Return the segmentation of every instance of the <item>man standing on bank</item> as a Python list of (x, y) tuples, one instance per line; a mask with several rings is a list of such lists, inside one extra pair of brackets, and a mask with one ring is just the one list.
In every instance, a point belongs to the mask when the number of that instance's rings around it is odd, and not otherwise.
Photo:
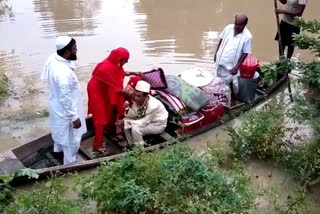
[[(298, 34), (300, 33), (300, 29), (296, 24), (294, 18), (302, 16), (303, 13), (308, 0), (279, 0), (281, 3), (285, 5), (283, 9), (276, 9), (276, 13), (278, 14), (282, 14), (280, 25), (280, 29), (282, 46), (283, 48), (287, 47), (287, 57), (289, 60), (292, 56), (294, 51), (294, 47), (293, 34)], [(278, 40), (278, 34), (275, 39)]]
[(64, 156), (63, 163), (68, 164), (75, 162), (77, 153), (80, 146), (82, 136), (87, 130), (83, 110), (81, 94), (79, 83), (76, 75), (75, 74), (75, 66), (74, 62), (77, 58), (77, 48), (76, 41), (72, 38), (68, 36), (61, 36), (56, 39), (56, 44), (57, 52), (51, 55), (48, 59), (40, 78), (48, 80), (49, 86), (49, 101), (50, 125), (52, 137), (54, 141), (54, 152), (63, 152)]
[(220, 40), (215, 54), (214, 61), (216, 62), (217, 76), (222, 78), (227, 85), (229, 85), (233, 79), (233, 75), (236, 75), (240, 66), (244, 61), (249, 53), (251, 53), (251, 46), (252, 36), (250, 32), (246, 27), (248, 21), (248, 17), (244, 14), (237, 14), (235, 17), (235, 22), (225, 27), (225, 28), (220, 35)]

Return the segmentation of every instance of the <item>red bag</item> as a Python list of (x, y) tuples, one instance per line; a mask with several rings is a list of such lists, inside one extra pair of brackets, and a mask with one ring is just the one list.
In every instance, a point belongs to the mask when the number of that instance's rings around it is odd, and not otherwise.
[(259, 61), (259, 60), (250, 54), (246, 57), (246, 58), (242, 65), (240, 65), (240, 77), (247, 79), (252, 79), (255, 73), (256, 69), (260, 66)]

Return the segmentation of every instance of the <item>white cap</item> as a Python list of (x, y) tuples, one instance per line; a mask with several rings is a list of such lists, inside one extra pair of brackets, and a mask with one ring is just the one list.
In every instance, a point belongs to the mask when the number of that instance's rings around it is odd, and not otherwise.
[(195, 68), (190, 68), (185, 71), (181, 74), (181, 78), (188, 83), (194, 86), (198, 87), (202, 87), (207, 85), (213, 80), (213, 76), (211, 72), (204, 70), (200, 68), (194, 67)]
[(61, 50), (62, 49), (68, 45), (72, 39), (71, 37), (67, 36), (59, 36), (58, 38), (57, 36), (56, 42), (56, 46), (57, 50)]
[(135, 89), (136, 90), (140, 92), (149, 93), (150, 89), (150, 84), (145, 81), (141, 80), (137, 82)]

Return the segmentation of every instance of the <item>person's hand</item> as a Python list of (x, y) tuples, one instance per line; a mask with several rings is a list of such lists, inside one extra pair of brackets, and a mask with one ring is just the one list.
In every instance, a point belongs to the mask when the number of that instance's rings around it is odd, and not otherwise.
[(125, 96), (126, 97), (131, 98), (133, 94), (133, 92), (131, 91), (123, 90), (119, 93)]
[(126, 96), (128, 92), (125, 90), (121, 90), (117, 91), (118, 94)]
[(115, 123), (116, 126), (118, 127), (122, 127), (124, 124), (124, 122), (122, 118), (121, 120), (117, 120)]
[(142, 76), (143, 74), (143, 72), (135, 72), (135, 75), (138, 76)]
[(275, 9), (275, 13), (278, 14), (283, 14), (284, 13), (282, 9)]
[(231, 73), (229, 74), (236, 75), (238, 71), (238, 67), (234, 67), (230, 72)]
[(128, 101), (127, 100), (124, 104), (124, 108), (126, 109), (129, 108), (130, 105)]
[(81, 122), (79, 118), (72, 122), (73, 124), (73, 128), (77, 129), (81, 127)]

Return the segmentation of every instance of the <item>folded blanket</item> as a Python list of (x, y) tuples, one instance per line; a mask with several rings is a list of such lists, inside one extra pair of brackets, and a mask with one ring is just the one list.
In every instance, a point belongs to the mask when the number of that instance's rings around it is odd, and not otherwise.
[[(160, 90), (157, 90), (157, 93), (159, 93), (159, 95), (165, 99), (165, 103), (170, 106), (173, 111), (173, 112), (178, 113), (186, 108), (186, 105), (178, 98), (170, 94)], [(162, 101), (164, 100), (159, 100)]]
[(166, 77), (167, 87), (164, 91), (172, 95), (181, 99), (188, 107), (194, 111), (198, 111), (199, 110), (209, 102), (209, 99), (207, 95), (200, 89), (196, 87), (189, 84), (180, 78), (175, 76), (169, 75), (167, 76)]

